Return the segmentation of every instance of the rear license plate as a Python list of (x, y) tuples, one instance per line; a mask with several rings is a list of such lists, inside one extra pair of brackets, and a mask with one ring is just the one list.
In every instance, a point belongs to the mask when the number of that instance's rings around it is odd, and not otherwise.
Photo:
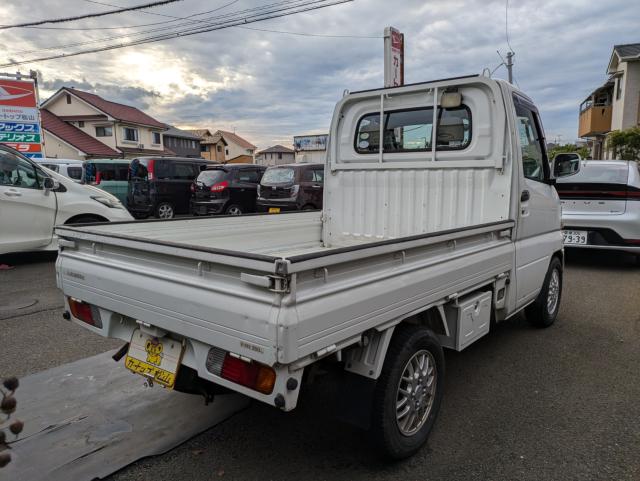
[(145, 376), (162, 385), (170, 389), (174, 387), (176, 377), (181, 361), (183, 353), (183, 348), (182, 343), (166, 337), (158, 338), (142, 332), (138, 329), (134, 331), (125, 360), (125, 367), (135, 373)]
[(587, 237), (588, 231), (582, 231), (564, 230), (563, 235), (564, 245), (587, 245)]
[(268, 211), (270, 213), (280, 213), (280, 208), (274, 207), (270, 207)]

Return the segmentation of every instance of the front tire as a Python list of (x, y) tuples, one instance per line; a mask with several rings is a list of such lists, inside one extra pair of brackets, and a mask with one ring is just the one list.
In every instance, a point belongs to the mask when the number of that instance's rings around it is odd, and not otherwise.
[(374, 442), (384, 455), (395, 460), (403, 459), (415, 454), (426, 441), (435, 422), (442, 401), (444, 381), (444, 357), (442, 348), (434, 336), (425, 327), (413, 325), (398, 326), (389, 346), (381, 374), (377, 382), (374, 395), (372, 415), (372, 433)]
[(528, 321), (532, 324), (537, 327), (545, 328), (550, 326), (555, 322), (559, 310), (562, 291), (562, 281), (563, 275), (562, 268), (562, 264), (558, 258), (554, 257), (551, 261), (541, 290), (536, 301), (525, 308), (525, 313)]
[(236, 204), (229, 205), (226, 209), (225, 213), (228, 215), (242, 215), (243, 211), (241, 206)]
[(171, 219), (174, 217), (175, 213), (173, 205), (167, 202), (162, 202), (157, 206), (156, 211), (156, 217), (160, 219)]

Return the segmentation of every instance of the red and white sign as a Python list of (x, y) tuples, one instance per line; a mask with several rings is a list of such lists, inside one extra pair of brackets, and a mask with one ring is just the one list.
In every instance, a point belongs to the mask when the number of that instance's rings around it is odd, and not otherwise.
[(35, 108), (37, 105), (35, 87), (34, 82), (30, 81), (12, 80), (0, 79), (0, 105), (5, 106), (14, 106)]
[(386, 27), (384, 34), (384, 87), (392, 87), (404, 85), (404, 35), (394, 28)]
[[(23, 80), (17, 75), (18, 79), (0, 78), (0, 121), (3, 125), (0, 137), (0, 143), (15, 149), (31, 158), (43, 158), (44, 152), (42, 141), (44, 136), (34, 132), (42, 132), (40, 117), (38, 106), (37, 85), (34, 79)], [(26, 133), (33, 132), (32, 136), (17, 136), (16, 133)]]
[(37, 143), (15, 143), (5, 142), (3, 144), (18, 151), (22, 153), (28, 153), (41, 152), (41, 144)]

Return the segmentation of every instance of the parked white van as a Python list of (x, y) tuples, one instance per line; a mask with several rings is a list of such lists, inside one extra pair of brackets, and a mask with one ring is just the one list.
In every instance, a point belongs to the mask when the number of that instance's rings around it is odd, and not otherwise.
[(128, 221), (134, 219), (114, 196), (94, 187), (77, 184), (72, 180), (35, 163), (6, 146), (0, 145), (0, 227), (0, 254), (22, 251), (51, 250), (57, 249), (57, 238), (54, 233), (54, 225), (114, 221)]
[(71, 179), (76, 182), (80, 183), (82, 181), (83, 167), (83, 161), (75, 159), (73, 159), (43, 158), (45, 159), (35, 159), (37, 163), (59, 174)]

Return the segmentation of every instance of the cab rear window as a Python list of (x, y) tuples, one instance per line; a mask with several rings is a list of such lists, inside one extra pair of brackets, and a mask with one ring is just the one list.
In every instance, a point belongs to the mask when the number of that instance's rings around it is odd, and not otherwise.
[[(387, 153), (425, 151), (431, 151), (433, 138), (433, 107), (428, 107), (385, 112), (382, 117), (384, 142), (383, 151)], [(437, 114), (437, 150), (460, 150), (466, 148), (471, 141), (471, 110), (464, 105), (456, 108), (448, 109), (439, 108)], [(380, 127), (381, 117), (379, 112), (363, 115), (357, 124), (354, 145), (356, 152), (363, 154), (379, 153), (380, 147)]]

